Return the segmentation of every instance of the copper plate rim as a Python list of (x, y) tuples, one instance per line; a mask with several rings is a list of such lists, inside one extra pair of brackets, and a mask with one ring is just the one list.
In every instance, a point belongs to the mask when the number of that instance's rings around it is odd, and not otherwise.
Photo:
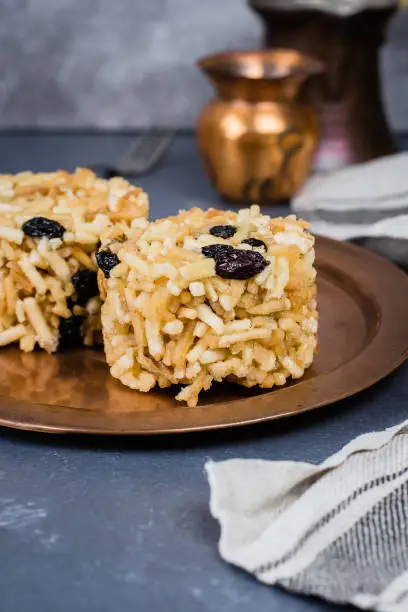
[[(177, 413), (178, 422), (186, 416), (187, 425), (171, 425), (171, 418), (168, 425), (153, 427), (145, 413), (146, 423), (127, 429), (91, 426), (61, 425), (34, 422), (27, 418), (21, 421), (0, 417), (0, 425), (15, 429), (52, 433), (115, 435), (150, 435), (212, 430), (260, 423), (302, 413), (331, 404), (351, 396), (371, 386), (396, 369), (408, 356), (408, 316), (406, 312), (408, 301), (408, 275), (387, 260), (358, 246), (318, 236), (317, 241), (318, 256), (316, 264), (329, 269), (338, 276), (349, 275), (357, 285), (364, 288), (365, 298), (376, 305), (376, 311), (381, 315), (377, 317), (375, 332), (360, 352), (345, 363), (335, 369), (307, 380), (300, 380), (296, 385), (280, 388), (258, 396), (222, 401), (225, 407), (234, 406), (227, 418), (202, 424), (191, 424), (191, 411), (204, 411), (214, 409), (215, 404), (204, 404), (196, 408), (178, 407), (165, 410), (170, 415)], [(28, 403), (0, 394), (2, 409)], [(253, 409), (255, 398), (257, 410), (250, 418), (239, 418), (240, 409)], [(34, 408), (53, 410), (51, 406), (41, 403), (29, 403)], [(306, 401), (299, 401), (299, 387), (307, 397)], [(65, 408), (70, 411), (77, 410), (59, 403), (56, 407)]]

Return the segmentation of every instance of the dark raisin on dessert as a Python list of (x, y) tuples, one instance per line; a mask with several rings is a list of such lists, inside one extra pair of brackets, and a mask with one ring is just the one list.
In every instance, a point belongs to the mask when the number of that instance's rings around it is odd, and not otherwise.
[(37, 238), (46, 237), (51, 239), (54, 238), (62, 238), (66, 230), (59, 222), (43, 217), (35, 217), (23, 223), (22, 230), (25, 235), (32, 237), (39, 237)]
[(256, 251), (251, 251), (234, 249), (233, 252), (226, 252), (222, 258), (216, 259), (216, 273), (223, 278), (229, 279), (246, 280), (263, 271), (268, 264), (268, 263), (260, 253)]
[(72, 282), (76, 291), (77, 297), (77, 303), (81, 305), (85, 304), (88, 300), (98, 295), (99, 294), (98, 287), (97, 278), (97, 274), (95, 271), (87, 269), (81, 269), (76, 272), (72, 277)]
[(77, 316), (73, 316), (67, 319), (61, 319), (59, 325), (59, 340), (58, 349), (61, 350), (79, 347), (83, 344), (82, 337), (82, 328), (83, 317)]
[(96, 253), (96, 260), (99, 267), (105, 275), (105, 278), (109, 278), (111, 270), (117, 265), (119, 264), (119, 259), (116, 254), (108, 250), (101, 250)]
[(73, 298), (72, 297), (68, 297), (66, 301), (67, 307), (71, 312), (72, 312), (75, 305), (75, 302)]
[(213, 245), (204, 246), (201, 250), (204, 256), (210, 258), (216, 259), (220, 257), (225, 253), (234, 251), (234, 247), (230, 245), (224, 244), (211, 244)]
[(236, 233), (237, 229), (235, 226), (229, 225), (217, 225), (209, 229), (209, 233), (214, 236), (219, 238), (228, 239), (232, 237)]
[(242, 241), (242, 244), (247, 244), (253, 247), (261, 247), (265, 249), (265, 251), (267, 251), (267, 247), (265, 243), (261, 240), (256, 238), (247, 238)]

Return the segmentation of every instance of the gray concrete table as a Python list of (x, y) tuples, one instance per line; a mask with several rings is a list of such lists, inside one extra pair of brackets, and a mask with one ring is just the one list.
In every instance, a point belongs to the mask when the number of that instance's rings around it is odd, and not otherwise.
[[(203, 470), (205, 461), (240, 457), (319, 462), (353, 437), (367, 431), (392, 425), (407, 417), (408, 369), (407, 364), (381, 383), (353, 398), (302, 416), (279, 422), (234, 430), (184, 436), (128, 439), (112, 438), (58, 437), (0, 430), (0, 612), (241, 612), (253, 610), (260, 612), (333, 612), (343, 609), (314, 599), (293, 596), (279, 589), (262, 586), (244, 573), (222, 562), (217, 553), (218, 526), (208, 512), (208, 488)], [(124, 135), (54, 135), (16, 134), (0, 136), (0, 172), (14, 172), (29, 168), (37, 171), (115, 161), (130, 138)], [(195, 203), (207, 206), (219, 202), (200, 169), (192, 137), (180, 136), (161, 168), (139, 182), (149, 191), (153, 215), (160, 216)]]

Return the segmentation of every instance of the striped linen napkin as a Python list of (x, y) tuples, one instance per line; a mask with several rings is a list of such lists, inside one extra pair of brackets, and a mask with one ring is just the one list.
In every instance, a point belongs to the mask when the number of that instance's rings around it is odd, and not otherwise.
[(223, 559), (253, 574), (264, 583), (282, 586), (294, 592), (319, 596), (331, 602), (352, 604), (361, 609), (382, 612), (406, 612), (408, 608), (408, 421), (395, 427), (358, 437), (320, 465), (296, 462), (234, 459), (205, 465), (211, 491), (210, 509), (221, 526), (219, 550)]
[(299, 216), (310, 222), (311, 229), (314, 233), (324, 235), (341, 240), (355, 240), (367, 247), (399, 263), (408, 265), (408, 153), (400, 153), (335, 171), (327, 175), (318, 175), (311, 178), (292, 201), (292, 210)]

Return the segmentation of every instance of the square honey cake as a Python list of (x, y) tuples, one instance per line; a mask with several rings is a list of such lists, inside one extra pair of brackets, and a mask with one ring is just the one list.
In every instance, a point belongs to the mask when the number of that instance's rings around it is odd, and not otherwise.
[(248, 387), (257, 386), (268, 389), (285, 383), (289, 377), (299, 378), (312, 363), (317, 342), (316, 273), (314, 266), (314, 238), (307, 230), (307, 224), (293, 216), (274, 219), (262, 214), (257, 205), (237, 213), (211, 209), (206, 211), (196, 208), (181, 212), (176, 216), (148, 223), (132, 231), (126, 241), (112, 241), (105, 250), (104, 285), (106, 300), (102, 307), (102, 323), (106, 356), (112, 375), (128, 387), (146, 392), (156, 386), (182, 385), (176, 399), (195, 407), (200, 392), (209, 388), (214, 381), (233, 381)]
[(23, 351), (32, 351), (36, 345), (51, 353), (60, 348), (81, 345), (92, 345), (101, 341), (100, 300), (97, 281), (97, 267), (95, 255), (100, 243), (100, 234), (114, 228), (115, 234), (126, 234), (137, 219), (146, 217), (148, 213), (148, 199), (145, 193), (119, 177), (108, 180), (98, 179), (92, 171), (78, 168), (73, 175), (63, 171), (48, 173), (23, 172), (15, 175), (0, 175), (0, 347), (17, 342)]

